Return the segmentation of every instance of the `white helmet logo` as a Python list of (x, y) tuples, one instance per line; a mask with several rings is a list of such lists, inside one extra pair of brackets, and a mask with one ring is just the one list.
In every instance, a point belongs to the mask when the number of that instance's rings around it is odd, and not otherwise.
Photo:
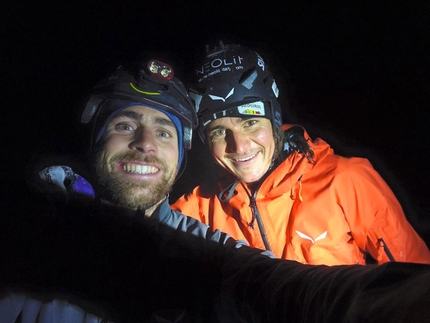
[(265, 64), (262, 58), (258, 56), (257, 63), (258, 66), (261, 67), (261, 68), (264, 72), (265, 68)]
[(210, 95), (209, 93), (209, 97), (213, 100), (220, 100), (224, 102), (232, 95), (233, 95), (234, 91), (234, 88), (232, 88), (230, 92), (227, 94), (225, 98), (218, 96), (214, 95)]

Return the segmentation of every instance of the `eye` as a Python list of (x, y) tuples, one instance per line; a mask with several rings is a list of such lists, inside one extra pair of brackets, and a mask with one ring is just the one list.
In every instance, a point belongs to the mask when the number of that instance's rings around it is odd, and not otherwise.
[(250, 120), (246, 120), (244, 124), (246, 128), (247, 127), (252, 126), (258, 123), (258, 120), (254, 119), (248, 119)]
[(219, 137), (224, 136), (226, 132), (225, 129), (216, 129), (212, 131), (211, 130), (210, 137)]
[(133, 125), (131, 125), (127, 123), (119, 123), (115, 125), (115, 130), (119, 132), (133, 131), (134, 130), (132, 126)]
[(168, 131), (161, 130), (163, 131), (159, 131), (159, 136), (165, 138), (171, 138), (172, 136), (172, 134)]

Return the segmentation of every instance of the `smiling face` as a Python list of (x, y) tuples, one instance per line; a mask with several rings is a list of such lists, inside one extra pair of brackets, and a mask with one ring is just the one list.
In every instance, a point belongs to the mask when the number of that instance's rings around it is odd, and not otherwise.
[(107, 126), (103, 138), (103, 145), (96, 157), (96, 167), (99, 183), (106, 192), (107, 197), (111, 202), (136, 209), (146, 209), (146, 215), (150, 215), (157, 205), (166, 197), (170, 190), (177, 174), (178, 162), (178, 136), (176, 128), (172, 122), (163, 112), (144, 106), (135, 105), (125, 109), (113, 117)]
[(209, 147), (214, 158), (217, 163), (241, 180), (247, 183), (252, 183), (258, 181), (267, 171), (272, 163), (272, 159), (275, 149), (275, 143), (273, 135), (271, 121), (268, 119), (259, 117), (253, 118), (225, 117), (212, 121), (206, 128), (206, 133)]

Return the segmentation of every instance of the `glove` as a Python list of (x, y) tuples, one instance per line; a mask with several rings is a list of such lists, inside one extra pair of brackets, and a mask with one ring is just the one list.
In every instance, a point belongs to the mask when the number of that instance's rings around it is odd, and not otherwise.
[(33, 183), (38, 190), (56, 200), (61, 199), (65, 199), (67, 203), (71, 200), (94, 200), (95, 194), (92, 185), (81, 176), (73, 171), (70, 167), (61, 165), (56, 165), (54, 166), (46, 167), (38, 173), (39, 177), (40, 178), (36, 179), (37, 183)]

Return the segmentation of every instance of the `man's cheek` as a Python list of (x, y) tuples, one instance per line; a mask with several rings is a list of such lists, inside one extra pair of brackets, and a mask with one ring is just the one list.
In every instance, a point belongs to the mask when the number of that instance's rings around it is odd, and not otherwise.
[(113, 166), (111, 162), (112, 158), (109, 157), (109, 155), (107, 155), (105, 150), (103, 151), (102, 151), (98, 158), (99, 168), (104, 169), (109, 173), (112, 173), (113, 169)]
[(107, 171), (110, 173), (111, 173), (115, 172), (116, 168), (115, 170), (115, 163), (113, 163), (111, 158), (109, 158), (106, 156), (105, 155), (104, 162), (106, 166)]

